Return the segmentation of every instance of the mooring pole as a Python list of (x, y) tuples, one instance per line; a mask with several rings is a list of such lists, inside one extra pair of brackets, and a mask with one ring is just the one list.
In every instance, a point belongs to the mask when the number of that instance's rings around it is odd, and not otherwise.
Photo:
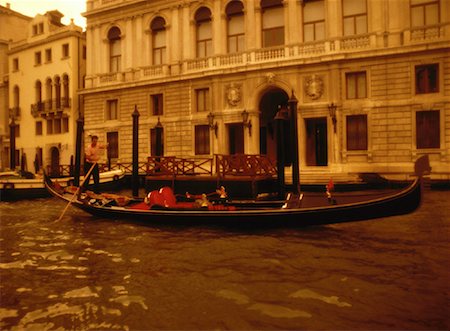
[(82, 137), (84, 129), (84, 118), (80, 116), (79, 117), (76, 122), (77, 123), (76, 134), (76, 143), (75, 160), (74, 175), (73, 173), (74, 179), (74, 186), (78, 187), (80, 182), (81, 157), (82, 149)]
[(300, 190), (300, 175), (299, 170), (300, 172), (299, 157), (298, 131), (297, 116), (297, 107), (298, 101), (295, 96), (293, 89), (290, 99), (288, 100), (290, 113), (290, 126), (292, 149), (292, 173), (293, 189), (293, 193), (299, 194)]
[(279, 199), (281, 200), (285, 199), (285, 152), (284, 133), (285, 117), (282, 108), (280, 107), (274, 119), (275, 123), (276, 136), (277, 154), (277, 171), (278, 187)]
[(11, 170), (15, 170), (16, 166), (16, 162), (15, 153), (16, 148), (15, 131), (16, 127), (14, 115), (13, 115), (11, 119), (10, 128), (10, 168)]
[(133, 121), (132, 132), (133, 137), (132, 142), (132, 193), (134, 197), (138, 197), (139, 193), (139, 189), (138, 164), (139, 155), (138, 154), (138, 141), (139, 127), (138, 129), (139, 123), (139, 117), (140, 115), (137, 109), (137, 105), (135, 105), (134, 111), (132, 114)]

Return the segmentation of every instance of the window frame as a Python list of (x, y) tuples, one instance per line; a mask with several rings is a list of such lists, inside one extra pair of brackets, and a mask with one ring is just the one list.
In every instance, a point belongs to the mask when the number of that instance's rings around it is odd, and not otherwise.
[(150, 100), (151, 116), (160, 116), (164, 115), (164, 100), (163, 93), (156, 93), (150, 95)]
[[(368, 98), (368, 75), (366, 70), (361, 70), (359, 71), (350, 71), (345, 73), (345, 79), (346, 99), (349, 100), (353, 100), (364, 99)], [(363, 74), (364, 76), (364, 95), (361, 95), (361, 91), (358, 88), (358, 80)], [(349, 81), (350, 79), (354, 80), (354, 81), (355, 90), (354, 97), (350, 97), (349, 94)]]
[[(414, 84), (415, 94), (420, 95), (434, 93), (440, 93), (440, 63), (431, 63), (429, 64), (422, 64), (414, 66), (414, 80), (415, 78)], [(430, 74), (430, 68), (434, 68), (435, 79), (434, 88), (429, 86), (432, 85), (429, 78)], [(424, 81), (419, 83), (419, 76), (418, 78), (419, 71), (425, 71), (428, 77), (421, 78)], [(423, 90), (422, 92), (421, 84), (424, 84)]]
[[(105, 121), (114, 121), (119, 119), (119, 99), (117, 98), (109, 98), (105, 100)], [(111, 116), (112, 114), (111, 109), (111, 105), (112, 105), (115, 104), (115, 117)]]
[[(207, 88), (203, 87), (204, 88), (196, 88), (195, 91), (195, 109), (197, 113), (203, 113), (211, 111), (211, 93), (210, 88), (206, 87)], [(200, 105), (204, 105), (204, 108), (200, 109)]]

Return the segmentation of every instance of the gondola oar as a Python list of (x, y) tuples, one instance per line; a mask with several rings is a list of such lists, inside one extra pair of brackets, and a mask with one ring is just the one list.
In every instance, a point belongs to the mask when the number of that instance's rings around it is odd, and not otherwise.
[(71, 203), (72, 203), (80, 190), (83, 186), (85, 182), (89, 177), (90, 175), (97, 163), (95, 162), (94, 162), (88, 172), (84, 177), (83, 181), (82, 182), (79, 186), (70, 200), (60, 216), (57, 221), (61, 220)]

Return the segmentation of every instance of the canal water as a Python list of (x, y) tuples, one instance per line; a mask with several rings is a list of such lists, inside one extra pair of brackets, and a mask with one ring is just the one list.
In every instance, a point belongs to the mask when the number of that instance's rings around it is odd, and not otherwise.
[(96, 219), (71, 207), (61, 221), (56, 221), (65, 207), (64, 203), (52, 198), (0, 204), (1, 225), (0, 244), (0, 330), (297, 330), (446, 330), (450, 328), (449, 309), (450, 295), (450, 191), (427, 191), (423, 206), (412, 214), (368, 221), (295, 230), (291, 229), (240, 232), (222, 229), (200, 228), (153, 227), (117, 220)]

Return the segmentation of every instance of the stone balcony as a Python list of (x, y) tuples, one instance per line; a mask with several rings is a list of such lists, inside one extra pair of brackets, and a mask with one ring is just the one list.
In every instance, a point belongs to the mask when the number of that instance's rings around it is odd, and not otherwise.
[[(187, 59), (172, 63), (154, 66), (146, 66), (130, 68), (125, 71), (119, 72), (95, 74), (88, 74), (85, 79), (85, 89), (100, 88), (128, 83), (143, 83), (162, 80), (179, 79), (180, 76), (191, 77), (199, 74), (203, 75), (222, 73), (229, 71), (250, 70), (254, 68), (273, 68), (274, 64), (279, 67), (302, 64), (306, 62), (310, 63), (343, 58), (354, 58), (367, 56), (371, 53), (397, 54), (401, 52), (408, 52), (408, 46), (417, 48), (423, 46), (426, 50), (431, 44), (436, 43), (437, 47), (444, 47), (446, 41), (450, 41), (450, 24), (441, 24), (428, 27), (410, 29), (396, 33), (384, 34), (372, 33), (345, 37), (315, 42), (290, 45), (280, 47), (259, 49), (246, 52), (229, 54), (222, 54), (204, 58)], [(391, 40), (398, 40), (397, 44)]]

